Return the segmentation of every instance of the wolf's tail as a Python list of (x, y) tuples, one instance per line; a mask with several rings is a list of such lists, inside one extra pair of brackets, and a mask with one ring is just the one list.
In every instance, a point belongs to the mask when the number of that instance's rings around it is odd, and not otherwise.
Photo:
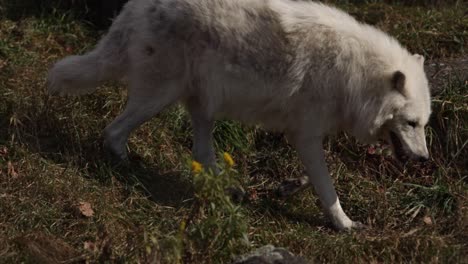
[(99, 84), (105, 81), (119, 79), (126, 74), (128, 65), (128, 57), (127, 50), (129, 38), (127, 30), (123, 26), (117, 18), (108, 34), (102, 38), (94, 50), (86, 54), (79, 56), (70, 56), (56, 63), (50, 70), (48, 74), (47, 81), (49, 93), (53, 94), (68, 95), (79, 95), (93, 92)]

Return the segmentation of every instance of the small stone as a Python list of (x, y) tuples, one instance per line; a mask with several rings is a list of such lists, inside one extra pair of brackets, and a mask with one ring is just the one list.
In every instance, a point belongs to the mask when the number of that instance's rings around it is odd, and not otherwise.
[(295, 256), (284, 248), (277, 248), (272, 245), (267, 245), (260, 248), (248, 254), (238, 257), (232, 264), (305, 264), (312, 263), (299, 256)]

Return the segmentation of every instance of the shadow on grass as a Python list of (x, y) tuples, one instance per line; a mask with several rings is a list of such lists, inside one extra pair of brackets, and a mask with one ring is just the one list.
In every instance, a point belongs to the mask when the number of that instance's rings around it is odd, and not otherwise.
[[(111, 167), (111, 172), (116, 174), (115, 176), (121, 181), (132, 185), (136, 185), (139, 189), (149, 195), (151, 200), (160, 205), (178, 207), (182, 206), (184, 201), (193, 197), (193, 188), (191, 182), (184, 178), (180, 172), (174, 171), (164, 172), (157, 166), (151, 165), (135, 153), (130, 153), (129, 160), (118, 164), (113, 160), (106, 158), (102, 161), (105, 165)], [(98, 165), (97, 170), (98, 168), (103, 165)]]
[(42, 107), (30, 106), (29, 109), (21, 109), (28, 115), (33, 117), (26, 120), (22, 119), (21, 124), (15, 127), (7, 122), (15, 115), (8, 109), (0, 112), (1, 127), (0, 132), (0, 142), (7, 144), (13, 138), (31, 152), (38, 154), (43, 158), (55, 164), (60, 164), (66, 168), (77, 168), (81, 175), (85, 175), (104, 184), (108, 183), (111, 178), (117, 178), (129, 191), (135, 187), (147, 195), (156, 203), (166, 206), (181, 206), (183, 201), (194, 196), (190, 182), (184, 178), (180, 171), (163, 171), (158, 165), (144, 159), (134, 153), (130, 152), (130, 159), (124, 162), (118, 162), (110, 158), (102, 146), (101, 132), (91, 128), (85, 133), (78, 131), (75, 124), (67, 119), (61, 119), (48, 111), (41, 111)]
[(292, 196), (285, 198), (281, 198), (273, 192), (268, 193), (265, 197), (261, 197), (259, 201), (254, 203), (250, 202), (246, 202), (242, 205), (259, 215), (266, 216), (267, 218), (278, 219), (278, 218), (289, 223), (289, 224), (300, 225), (306, 224), (312, 227), (326, 227), (333, 231), (333, 227), (331, 223), (323, 214), (318, 203), (313, 207), (306, 210), (299, 209), (301, 202), (297, 198), (309, 191), (304, 190)]

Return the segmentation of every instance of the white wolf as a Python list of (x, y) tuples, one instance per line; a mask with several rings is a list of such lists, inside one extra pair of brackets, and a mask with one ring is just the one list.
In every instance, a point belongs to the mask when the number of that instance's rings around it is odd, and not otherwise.
[(252, 124), (261, 124), (267, 129), (282, 131), (297, 151), (326, 213), (338, 229), (349, 229), (361, 226), (358, 222), (351, 221), (342, 209), (325, 163), (322, 141), (326, 134), (342, 130), (367, 143), (383, 138), (391, 143), (398, 158), (428, 159), (428, 153), (425, 140), (424, 128), (431, 112), (429, 87), (423, 68), (424, 57), (412, 55), (394, 39), (373, 27), (360, 23), (342, 11), (319, 3), (284, 0), (132, 0), (126, 6), (94, 50), (82, 56), (70, 56), (58, 62), (50, 71), (48, 78), (49, 92), (59, 94), (74, 95), (92, 92), (101, 82), (126, 76), (129, 82), (127, 107), (105, 130), (105, 146), (120, 158), (126, 158), (126, 143), (130, 132), (171, 104), (182, 101), (190, 114), (194, 132), (193, 154), (195, 159), (208, 167), (215, 167), (212, 132), (214, 120), (218, 118), (229, 118)]

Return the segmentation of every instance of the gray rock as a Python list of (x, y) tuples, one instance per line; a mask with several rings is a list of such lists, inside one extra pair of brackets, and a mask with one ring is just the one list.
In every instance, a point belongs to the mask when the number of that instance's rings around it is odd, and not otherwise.
[(271, 245), (267, 245), (256, 250), (248, 254), (239, 257), (231, 264), (307, 264), (311, 263), (304, 258), (299, 256), (295, 256), (284, 248), (276, 248)]

